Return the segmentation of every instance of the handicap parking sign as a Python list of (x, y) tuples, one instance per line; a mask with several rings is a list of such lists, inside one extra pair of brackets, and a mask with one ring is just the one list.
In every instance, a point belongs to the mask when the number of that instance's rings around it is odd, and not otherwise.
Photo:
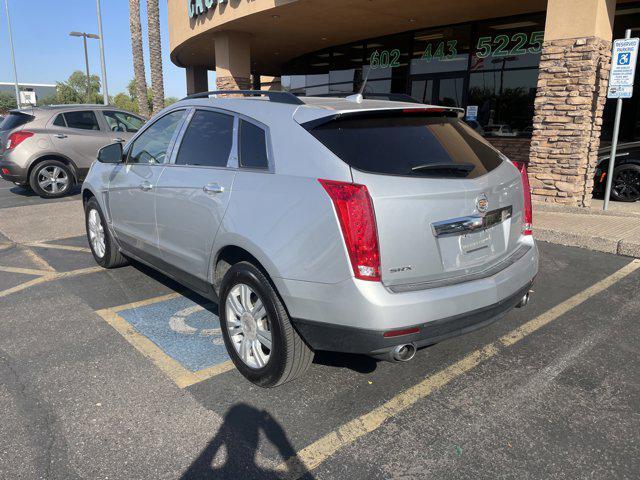
[(609, 77), (609, 86), (607, 96), (609, 98), (631, 98), (633, 94), (634, 81), (638, 50), (640, 42), (638, 38), (615, 39), (613, 46), (612, 59), (612, 66)]

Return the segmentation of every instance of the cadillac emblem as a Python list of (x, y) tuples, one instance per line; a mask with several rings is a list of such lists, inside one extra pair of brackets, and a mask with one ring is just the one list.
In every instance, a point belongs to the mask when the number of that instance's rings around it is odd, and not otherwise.
[(476, 208), (479, 213), (483, 214), (487, 212), (489, 207), (489, 202), (487, 197), (484, 193), (479, 195), (476, 199)]

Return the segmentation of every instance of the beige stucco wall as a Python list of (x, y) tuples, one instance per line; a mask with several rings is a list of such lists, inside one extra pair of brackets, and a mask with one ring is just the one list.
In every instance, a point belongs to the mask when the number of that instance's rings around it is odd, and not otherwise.
[(615, 10), (616, 0), (548, 0), (545, 34), (545, 40), (550, 41), (562, 39), (589, 37), (593, 36), (608, 40), (612, 39), (612, 26)]
[(237, 1), (231, 0), (226, 4), (218, 5), (203, 15), (190, 19), (188, 15), (188, 6), (186, 0), (168, 0), (168, 7), (170, 51), (172, 52), (179, 46), (189, 39), (212, 30), (223, 30), (226, 23), (257, 13), (263, 12), (267, 10), (300, 0), (241, 0)]

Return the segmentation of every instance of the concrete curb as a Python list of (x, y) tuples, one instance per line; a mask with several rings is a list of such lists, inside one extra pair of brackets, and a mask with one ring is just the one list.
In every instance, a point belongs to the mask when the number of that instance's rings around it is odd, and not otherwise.
[(631, 257), (636, 258), (640, 258), (640, 239), (633, 241), (622, 239), (618, 240), (614, 239), (566, 232), (561, 232), (543, 228), (535, 228), (534, 233), (534, 238), (538, 240), (561, 245), (578, 247), (596, 251)]
[(605, 211), (598, 208), (590, 208), (571, 206), (560, 205), (541, 202), (533, 202), (533, 210), (535, 216), (535, 212), (568, 213), (582, 215), (597, 215), (617, 217), (635, 217), (640, 218), (640, 207), (636, 213), (636, 211), (622, 210), (611, 210)]

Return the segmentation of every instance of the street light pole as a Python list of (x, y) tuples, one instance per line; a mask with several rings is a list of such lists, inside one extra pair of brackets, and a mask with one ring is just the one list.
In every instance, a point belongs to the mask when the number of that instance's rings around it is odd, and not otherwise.
[(18, 80), (14, 49), (9, 11), (8, 0), (5, 0), (5, 6), (9, 37), (11, 57), (12, 61), (14, 77), (14, 82), (16, 102), (18, 108), (20, 108), (21, 104), (20, 100)]
[(90, 100), (91, 87), (90, 82), (90, 74), (89, 69), (88, 54), (87, 45), (86, 34), (84, 34), (83, 37), (84, 50), (85, 60), (86, 71), (87, 83), (87, 103), (91, 103)]
[(98, 23), (98, 32), (100, 44), (100, 53), (101, 63), (102, 79), (103, 101), (104, 106), (109, 104), (109, 96), (108, 91), (106, 69), (104, 49), (103, 33), (102, 24), (101, 11), (100, 0), (96, 0), (97, 15)]
[(70, 36), (81, 37), (83, 38), (84, 48), (85, 62), (87, 81), (87, 103), (90, 103), (90, 95), (91, 91), (90, 80), (89, 63), (88, 59), (87, 38), (99, 39), (100, 37), (98, 35), (82, 32), (78, 32), (74, 31), (69, 33)]

